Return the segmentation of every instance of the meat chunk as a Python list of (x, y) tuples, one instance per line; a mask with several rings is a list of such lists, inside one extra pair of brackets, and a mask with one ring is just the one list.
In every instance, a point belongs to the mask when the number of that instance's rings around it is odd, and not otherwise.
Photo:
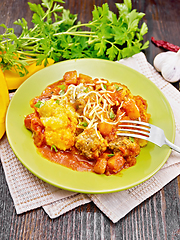
[(126, 137), (117, 137), (117, 138), (110, 142), (109, 143), (109, 148), (113, 150), (115, 152), (116, 152), (120, 151), (122, 156), (124, 157), (129, 156), (135, 156), (139, 155), (140, 151), (140, 147), (138, 143), (133, 139)]
[(82, 133), (77, 136), (75, 140), (75, 147), (84, 155), (89, 159), (93, 159), (99, 157), (101, 153), (105, 151), (107, 147), (107, 141), (101, 136), (100, 132), (96, 132), (94, 128), (88, 128), (90, 129), (85, 129)]

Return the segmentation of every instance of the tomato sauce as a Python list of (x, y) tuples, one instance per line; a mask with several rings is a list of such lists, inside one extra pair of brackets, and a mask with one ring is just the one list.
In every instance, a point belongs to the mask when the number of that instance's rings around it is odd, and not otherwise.
[(82, 155), (75, 149), (63, 151), (52, 151), (50, 147), (46, 145), (41, 146), (43, 147), (38, 147), (38, 150), (42, 156), (51, 161), (56, 163), (67, 167), (73, 170), (79, 171), (81, 172), (86, 171), (90, 171), (92, 172), (94, 168), (95, 163), (96, 162), (87, 160), (85, 156)]

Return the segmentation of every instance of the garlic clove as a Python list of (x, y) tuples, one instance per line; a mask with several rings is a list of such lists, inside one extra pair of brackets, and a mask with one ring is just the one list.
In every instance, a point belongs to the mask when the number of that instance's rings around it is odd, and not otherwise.
[(173, 58), (171, 62), (167, 61), (166, 62), (163, 66), (161, 70), (162, 75), (167, 81), (171, 82), (175, 82), (179, 80), (180, 80), (180, 61), (173, 61)]
[(169, 51), (167, 52), (161, 53), (156, 56), (154, 60), (154, 67), (155, 67), (157, 71), (161, 72), (161, 73), (165, 80), (169, 81), (170, 82), (175, 82), (179, 80), (180, 80), (180, 51), (177, 52), (177, 53)]
[(160, 53), (157, 55), (156, 56), (154, 59), (154, 60), (153, 64), (157, 71), (160, 72), (161, 72), (162, 66), (166, 61), (167, 59), (168, 58), (174, 55), (174, 52), (168, 51), (169, 52), (164, 52)]

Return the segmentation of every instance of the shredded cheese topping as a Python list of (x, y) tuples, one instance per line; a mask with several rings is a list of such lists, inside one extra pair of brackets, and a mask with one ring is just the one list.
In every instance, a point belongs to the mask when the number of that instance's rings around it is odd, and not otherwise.
[[(115, 93), (116, 89), (115, 88), (111, 91), (107, 90), (106, 89), (107, 80), (106, 80), (99, 79), (95, 82), (100, 86), (98, 90), (93, 90), (95, 89), (91, 86), (95, 86), (95, 84), (81, 83), (77, 85), (72, 85), (74, 84), (69, 85), (66, 92), (62, 95), (52, 95), (52, 98), (68, 102), (75, 103), (78, 101), (81, 102), (82, 100), (83, 108), (82, 114), (79, 114), (79, 121), (80, 123), (84, 120), (87, 124), (87, 128), (94, 128), (98, 137), (100, 138), (97, 128), (98, 123), (100, 122), (104, 122), (109, 124), (116, 125), (123, 116), (124, 116), (125, 112), (122, 113), (117, 119), (113, 111), (112, 107), (116, 105), (116, 102), (114, 102), (110, 94)], [(86, 128), (80, 124), (79, 124), (77, 128)], [(123, 100), (120, 104), (119, 109), (123, 107)], [(113, 115), (114, 117), (112, 118), (109, 116)]]

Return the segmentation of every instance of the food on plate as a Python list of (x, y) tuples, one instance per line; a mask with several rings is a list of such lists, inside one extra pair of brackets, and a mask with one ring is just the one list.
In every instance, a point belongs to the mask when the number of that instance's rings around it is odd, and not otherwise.
[(42, 156), (53, 162), (60, 164), (77, 171), (91, 171), (96, 173), (109, 175), (116, 174), (122, 170), (135, 165), (136, 159), (140, 152), (140, 148), (146, 146), (147, 142), (144, 140), (127, 137), (117, 136), (117, 133), (120, 120), (140, 120), (146, 122), (150, 120), (150, 115), (147, 111), (147, 101), (140, 96), (134, 96), (126, 86), (118, 82), (110, 82), (105, 79), (93, 78), (82, 73), (78, 74), (76, 70), (64, 73), (63, 79), (47, 86), (40, 96), (35, 97), (30, 101), (30, 105), (35, 111), (26, 116), (24, 121), (26, 128), (32, 131), (34, 142)]

